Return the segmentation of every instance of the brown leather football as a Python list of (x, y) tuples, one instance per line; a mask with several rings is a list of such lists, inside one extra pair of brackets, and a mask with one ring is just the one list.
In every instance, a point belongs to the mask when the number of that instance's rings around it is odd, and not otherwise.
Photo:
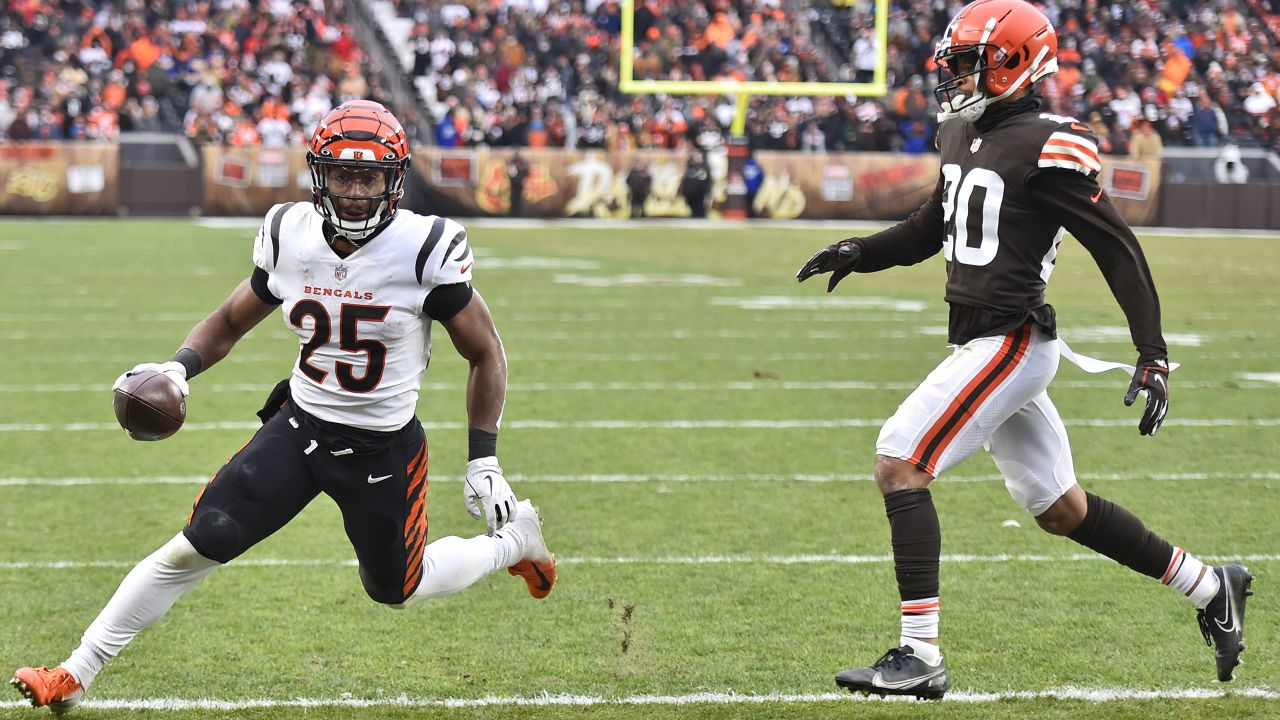
[(148, 370), (129, 376), (114, 392), (114, 409), (117, 420), (134, 440), (153, 441), (170, 437), (179, 430), (185, 420), (186, 402), (181, 391), (173, 381), (159, 372)]

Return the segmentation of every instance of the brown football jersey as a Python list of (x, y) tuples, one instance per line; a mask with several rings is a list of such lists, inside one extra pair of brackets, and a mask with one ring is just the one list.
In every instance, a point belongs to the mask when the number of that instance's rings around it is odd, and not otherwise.
[(1059, 221), (1044, 212), (1030, 178), (1047, 169), (1069, 169), (1091, 178), (1101, 170), (1095, 139), (1088, 127), (1072, 118), (1037, 112), (1025, 112), (1008, 118), (983, 133), (974, 124), (952, 119), (938, 129), (941, 158), (941, 199), (944, 229), (942, 250), (947, 268), (946, 300), (950, 303), (982, 309), (1016, 323), (1032, 316), (1052, 330), (1052, 311), (1046, 307), (1045, 290), (1064, 231)]
[(960, 345), (975, 338), (1004, 334), (1032, 320), (1052, 335), (1056, 332), (1054, 310), (1045, 300), (1045, 290), (1065, 227), (1093, 257), (1125, 314), (1140, 358), (1164, 358), (1168, 353), (1161, 333), (1159, 301), (1145, 256), (1131, 230), (1095, 179), (1101, 170), (1095, 139), (1088, 127), (1073, 118), (1040, 112), (1041, 99), (1035, 95), (991, 110), (972, 125), (956, 118), (941, 124), (938, 136), (941, 164), (939, 180), (931, 197), (905, 221), (871, 236), (855, 239), (861, 252), (854, 271), (864, 273), (921, 262), (941, 252), (946, 260), (949, 341)]

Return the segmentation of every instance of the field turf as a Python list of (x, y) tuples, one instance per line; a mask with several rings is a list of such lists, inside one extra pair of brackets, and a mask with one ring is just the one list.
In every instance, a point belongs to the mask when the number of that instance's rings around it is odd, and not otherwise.
[[(510, 359), (510, 385), (499, 455), (517, 492), (540, 504), (550, 545), (561, 557), (560, 581), (547, 601), (531, 600), (519, 580), (498, 573), (463, 593), (396, 613), (364, 596), (336, 508), (323, 496), (283, 530), (197, 587), (100, 674), (79, 717), (440, 718), (1280, 718), (1278, 491), (1280, 487), (1280, 329), (1276, 288), (1280, 238), (1144, 236), (1174, 361), (1170, 419), (1155, 439), (1138, 436), (1139, 410), (1121, 405), (1129, 377), (1117, 371), (1089, 376), (1064, 362), (1050, 392), (1067, 422), (1081, 484), (1130, 508), (1170, 541), (1214, 562), (1244, 557), (1257, 578), (1248, 613), (1246, 662), (1231, 685), (1217, 682), (1191, 606), (1171, 590), (1038, 528), (1008, 496), (984, 452), (932, 486), (943, 529), (942, 628), (953, 689), (944, 703), (887, 702), (837, 694), (830, 676), (841, 667), (869, 663), (897, 640), (897, 601), (883, 502), (869, 477), (878, 425), (946, 353), (942, 261), (849, 279), (827, 296), (823, 277), (798, 286), (793, 272), (818, 247), (855, 232), (852, 228), (797, 226), (475, 225), (470, 236), (478, 255), (475, 284), (492, 309)], [(276, 314), (244, 339), (228, 359), (193, 381), (187, 428), (162, 443), (131, 442), (114, 423), (108, 386), (136, 362), (168, 359), (188, 330), (249, 273), (252, 227), (209, 227), (184, 220), (0, 223), (0, 341), (0, 670), (62, 661), (130, 566), (179, 530), (203, 481), (252, 435), (257, 407), (296, 359), (297, 343)], [(464, 364), (439, 328), (419, 410), (431, 445), (430, 535), (474, 535), (484, 529), (464, 511), (459, 478), (465, 463)], [(1088, 254), (1068, 238), (1049, 288), (1063, 335), (1079, 353), (1132, 362), (1124, 318)], [(35, 717), (11, 691), (0, 703), (2, 718)]]

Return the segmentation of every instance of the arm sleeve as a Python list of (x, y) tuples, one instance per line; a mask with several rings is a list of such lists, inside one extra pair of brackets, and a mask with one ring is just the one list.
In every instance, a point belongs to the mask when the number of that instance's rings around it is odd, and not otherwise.
[(1033, 173), (1028, 180), (1040, 209), (1074, 236), (1095, 260), (1127, 319), (1134, 344), (1142, 359), (1166, 358), (1168, 351), (1162, 334), (1159, 302), (1153, 279), (1142, 249), (1128, 225), (1093, 177), (1069, 170), (1053, 169)]
[(265, 303), (272, 305), (280, 305), (283, 301), (275, 296), (268, 287), (269, 275), (266, 271), (259, 267), (255, 267), (250, 279), (250, 283), (252, 288), (258, 297)]
[(474, 291), (470, 284), (465, 282), (442, 285), (433, 288), (427, 295), (423, 305), (423, 312), (432, 319), (438, 322), (445, 322), (457, 315), (470, 301)]
[(861, 253), (855, 271), (861, 273), (874, 272), (901, 265), (911, 265), (924, 261), (938, 252), (942, 247), (944, 228), (942, 198), (944, 186), (941, 176), (934, 191), (927, 201), (907, 219), (888, 229), (856, 241)]

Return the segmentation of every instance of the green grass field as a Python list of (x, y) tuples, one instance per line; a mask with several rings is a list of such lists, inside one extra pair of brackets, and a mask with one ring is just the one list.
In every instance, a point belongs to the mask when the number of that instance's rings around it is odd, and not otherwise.
[[(1280, 717), (1277, 491), (1280, 487), (1280, 326), (1276, 321), (1280, 238), (1147, 237), (1143, 240), (1162, 295), (1165, 329), (1175, 361), (1170, 419), (1154, 440), (1137, 435), (1138, 410), (1120, 403), (1129, 379), (1118, 372), (1089, 376), (1064, 362), (1051, 393), (1070, 429), (1081, 484), (1130, 508), (1171, 541), (1209, 560), (1244, 557), (1258, 578), (1249, 608), (1246, 662), (1231, 685), (1217, 683), (1190, 604), (1167, 588), (1040, 530), (1008, 496), (984, 452), (933, 485), (943, 528), (942, 626), (953, 691), (943, 703), (887, 702), (834, 693), (833, 671), (873, 660), (897, 639), (897, 599), (882, 500), (869, 477), (878, 425), (946, 353), (942, 260), (847, 280), (829, 297), (821, 279), (797, 286), (792, 274), (814, 249), (853, 232), (842, 228), (476, 226), (476, 285), (490, 303), (510, 357), (510, 387), (499, 454), (518, 493), (540, 504), (549, 543), (562, 559), (559, 584), (547, 601), (529, 599), (522, 582), (501, 573), (460, 594), (400, 613), (379, 607), (363, 594), (336, 509), (323, 496), (285, 529), (197, 587), (98, 676), (80, 717), (208, 717), (685, 718), (1209, 718)], [(260, 326), (223, 362), (194, 381), (186, 428), (164, 443), (133, 443), (114, 423), (108, 385), (136, 362), (168, 359), (189, 328), (249, 274), (252, 229), (124, 221), (0, 223), (0, 340), (0, 619), (0, 671), (63, 660), (131, 565), (178, 531), (203, 480), (250, 437), (267, 390), (290, 371), (298, 346), (277, 315)], [(464, 364), (439, 330), (419, 412), (431, 439), (430, 536), (482, 532), (463, 508), (459, 478), (465, 466)], [(1115, 360), (1133, 360), (1123, 317), (1087, 253), (1068, 239), (1049, 289), (1065, 336), (1077, 351)], [(0, 718), (33, 717), (12, 691), (0, 703)]]

